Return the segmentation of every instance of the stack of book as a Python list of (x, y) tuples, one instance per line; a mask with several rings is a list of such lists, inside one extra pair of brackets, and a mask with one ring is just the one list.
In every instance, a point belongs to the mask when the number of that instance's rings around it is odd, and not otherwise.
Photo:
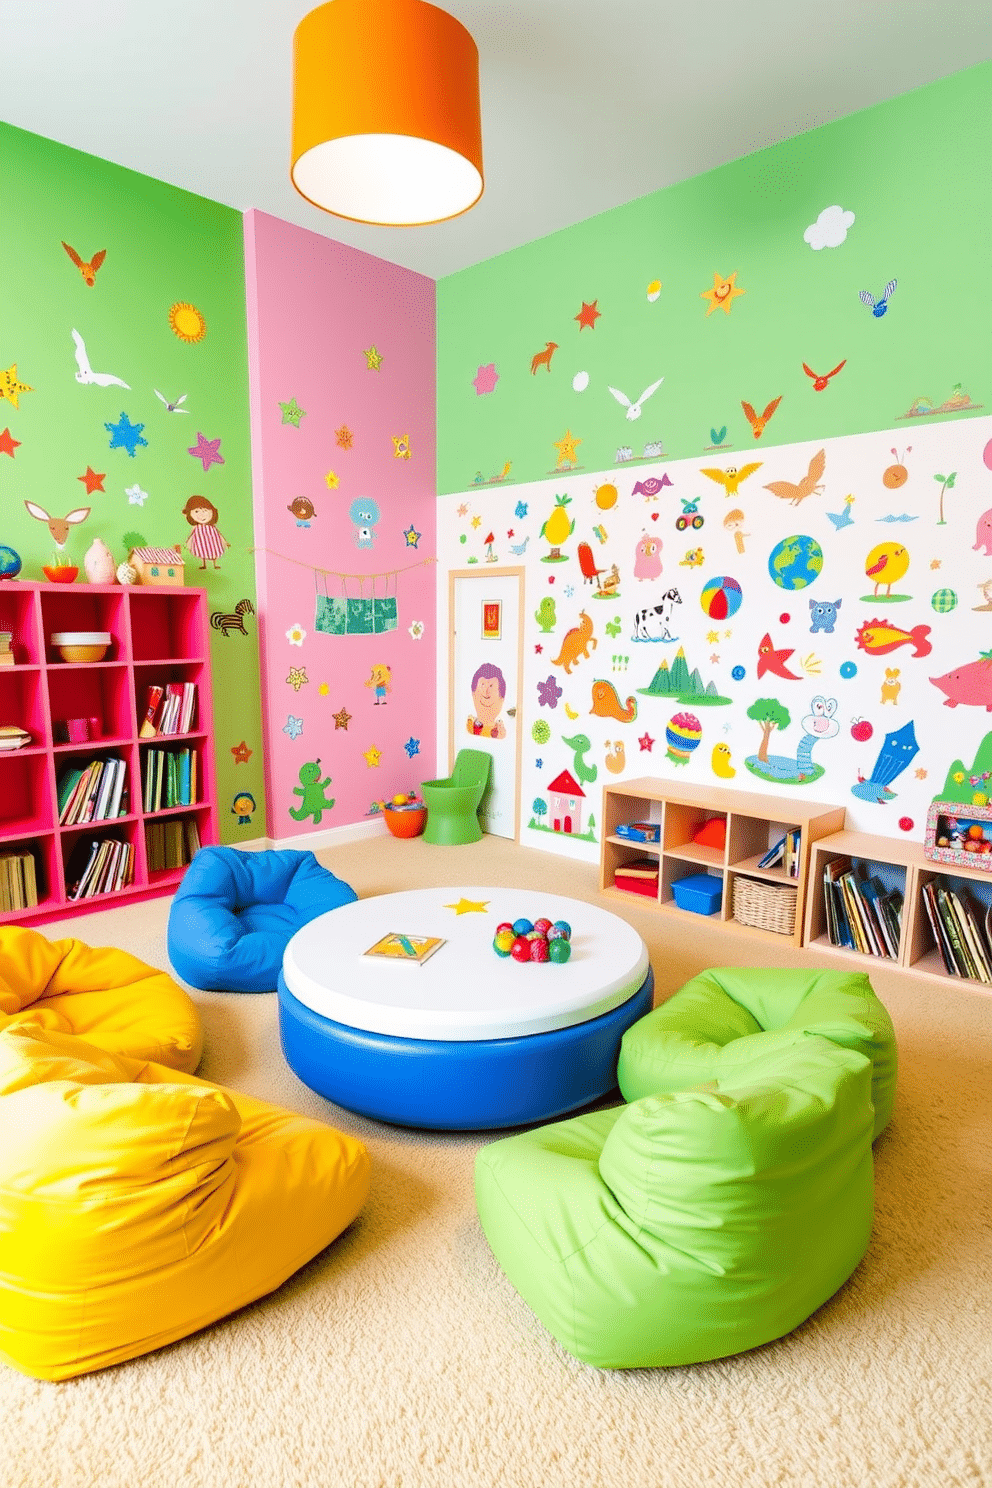
[(146, 853), (148, 872), (153, 872), (181, 868), (191, 861), (201, 846), (196, 819), (191, 818), (175, 818), (146, 825)]
[(11, 632), (4, 631), (0, 631), (0, 667), (15, 665), (15, 659), (12, 647), (13, 636)]
[(825, 863), (823, 885), (828, 937), (832, 945), (852, 949), (864, 954), (896, 959), (899, 952), (903, 898), (898, 890), (885, 891), (880, 883), (865, 872), (857, 873), (850, 861), (838, 858)]
[(81, 840), (72, 854), (67, 867), (67, 891), (69, 899), (76, 900), (114, 892), (132, 883), (134, 878), (134, 844), (112, 837), (105, 837), (91, 841)]
[(197, 799), (197, 751), (187, 748), (177, 751), (149, 748), (146, 752), (144, 774), (144, 812), (154, 812), (162, 809), (195, 804)]
[(38, 904), (37, 875), (35, 859), (31, 852), (10, 853), (0, 856), (0, 913), (6, 913), (21, 909), (33, 907)]
[(798, 828), (789, 831), (777, 840), (759, 860), (757, 866), (761, 869), (768, 869), (780, 866), (789, 877), (798, 877), (799, 867), (799, 853), (801, 833)]
[(975, 979), (987, 985), (992, 984), (992, 909), (987, 909), (965, 889), (955, 890), (946, 887), (938, 880), (930, 880), (922, 887), (922, 896), (938, 951), (945, 969), (951, 975)]
[(169, 682), (163, 685), (153, 684), (147, 687), (144, 716), (139, 732), (140, 737), (145, 738), (161, 735), (185, 734), (191, 731), (196, 706), (197, 686), (194, 682)]
[(644, 857), (634, 859), (620, 865), (615, 869), (614, 878), (615, 886), (619, 889), (650, 897), (658, 898), (659, 864), (657, 859)]
[(127, 802), (125, 793), (126, 765), (123, 759), (111, 756), (104, 759), (95, 759), (82, 768), (69, 767), (58, 781), (59, 821), (61, 825), (76, 825), (93, 821), (110, 819), (127, 813)]

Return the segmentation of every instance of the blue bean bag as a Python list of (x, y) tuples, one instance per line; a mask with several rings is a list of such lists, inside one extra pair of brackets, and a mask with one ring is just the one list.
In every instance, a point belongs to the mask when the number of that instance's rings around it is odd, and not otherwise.
[(189, 866), (171, 905), (168, 926), (168, 955), (179, 977), (198, 989), (254, 992), (275, 991), (286, 945), (298, 929), (321, 914), (358, 899), (354, 889), (319, 864), (312, 852), (291, 850), (247, 852), (217, 845), (201, 848)]

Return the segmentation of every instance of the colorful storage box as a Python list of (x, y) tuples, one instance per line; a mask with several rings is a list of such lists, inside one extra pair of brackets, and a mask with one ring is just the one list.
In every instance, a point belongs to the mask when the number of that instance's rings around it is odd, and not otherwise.
[(688, 876), (672, 883), (672, 890), (677, 907), (707, 916), (720, 910), (723, 886), (722, 878), (706, 873), (701, 873)]

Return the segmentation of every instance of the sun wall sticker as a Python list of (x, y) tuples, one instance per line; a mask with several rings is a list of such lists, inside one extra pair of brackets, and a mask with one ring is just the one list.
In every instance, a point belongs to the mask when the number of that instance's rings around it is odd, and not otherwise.
[(205, 318), (200, 310), (190, 302), (176, 302), (169, 308), (168, 317), (170, 328), (177, 337), (188, 344), (198, 343), (206, 337), (207, 327)]

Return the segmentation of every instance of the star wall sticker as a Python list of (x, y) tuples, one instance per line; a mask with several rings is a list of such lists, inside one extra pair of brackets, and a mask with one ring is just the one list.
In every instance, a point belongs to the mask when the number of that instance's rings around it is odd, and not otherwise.
[(481, 517), (477, 514), (472, 517), (471, 524), (473, 528), (478, 528), (481, 524)]
[(708, 643), (713, 644), (718, 642), (720, 638), (719, 631), (712, 630), (707, 632), (706, 639)]
[(346, 731), (352, 716), (343, 706), (340, 710), (332, 715), (334, 720), (335, 730), (342, 729)]
[(125, 493), (128, 497), (129, 504), (143, 507), (150, 494), (136, 483), (130, 487), (125, 489)]
[(19, 396), (23, 393), (35, 390), (31, 386), (18, 380), (17, 375), (17, 366), (16, 362), (7, 369), (0, 369), (0, 401), (6, 398), (17, 410)]
[(726, 314), (730, 314), (732, 301), (737, 297), (746, 293), (745, 289), (735, 286), (736, 272), (726, 278), (714, 271), (714, 283), (711, 289), (701, 292), (700, 297), (710, 301), (706, 314), (707, 318), (716, 308), (722, 308)]
[(363, 752), (368, 768), (376, 768), (380, 767), (381, 761), (381, 750), (377, 747), (373, 745)]
[(303, 732), (303, 719), (290, 714), (287, 718), (287, 721), (282, 730), (290, 739), (295, 741)]
[(415, 529), (412, 525), (403, 533), (407, 547), (417, 548), (422, 534)]
[(941, 560), (936, 558), (931, 560), (930, 565), (931, 570), (938, 570), (941, 566)]
[(586, 328), (594, 328), (596, 320), (602, 315), (598, 310), (598, 299), (589, 304), (582, 302), (581, 311), (573, 318), (578, 322), (580, 330)]
[(927, 770), (924, 768), (917, 768), (915, 772), (915, 777), (920, 780), (923, 780), (927, 778)]
[(390, 436), (394, 445), (394, 457), (399, 459), (410, 460), (412, 454), (409, 434), (405, 434), (400, 436)]
[(224, 458), (219, 452), (221, 437), (214, 440), (208, 440), (202, 432), (198, 431), (197, 436), (197, 443), (186, 451), (193, 457), (201, 460), (204, 473), (209, 469), (212, 464), (225, 464)]
[(476, 912), (486, 914), (489, 901), (472, 901), (463, 896), (455, 903), (446, 904), (442, 907), (454, 910), (457, 915)]
[(337, 446), (343, 449), (351, 449), (353, 446), (353, 433), (347, 425), (343, 425), (335, 431), (335, 437)]
[(467, 515), (469, 509), (467, 503), (460, 503), (457, 509), (457, 516), (462, 517)]
[(514, 510), (514, 514), (517, 519), (521, 520), (527, 516), (528, 512), (528, 504), (522, 501), (518, 501)]
[(367, 349), (362, 351), (366, 359), (367, 370), (372, 370), (379, 371), (383, 361), (382, 355), (373, 344)]
[(132, 425), (123, 410), (117, 424), (107, 423), (103, 424), (105, 428), (111, 435), (109, 449), (121, 448), (125, 449), (131, 458), (135, 457), (137, 446), (147, 447), (148, 441), (141, 436), (145, 424)]
[(319, 684), (318, 692), (320, 696), (327, 696), (330, 690), (329, 686), (326, 682)]
[(639, 737), (638, 741), (641, 752), (651, 752), (655, 741), (647, 732)]
[(325, 483), (328, 489), (338, 489), (340, 482), (339, 477), (332, 469), (325, 474)]
[(236, 746), (231, 747), (230, 751), (233, 757), (235, 764), (247, 764), (252, 756), (253, 752), (247, 745), (246, 741), (243, 740)]
[(87, 495), (91, 495), (96, 492), (104, 492), (103, 482), (106, 477), (106, 473), (97, 473), (88, 465), (85, 473), (76, 478), (85, 485)]
[(534, 647), (535, 654), (539, 655), (543, 653), (543, 645), (540, 643), (536, 643)]
[(407, 756), (411, 759), (420, 752), (420, 740), (411, 736), (403, 746)]
[(494, 391), (499, 379), (494, 363), (480, 365), (472, 382), (478, 396), (490, 394)]
[(0, 434), (0, 452), (8, 455), (13, 459), (15, 449), (20, 446), (21, 442), (13, 439), (8, 426)]
[(560, 441), (552, 441), (558, 452), (558, 464), (574, 464), (577, 460), (577, 445), (582, 442), (582, 439), (572, 435), (571, 431), (567, 431)]
[(299, 429), (300, 419), (306, 415), (306, 411), (299, 407), (294, 395), (288, 402), (279, 401), (279, 406), (282, 412), (281, 425), (290, 424)]
[(309, 682), (305, 667), (291, 667), (285, 680), (288, 685), (292, 686), (295, 692), (299, 692), (300, 688)]

